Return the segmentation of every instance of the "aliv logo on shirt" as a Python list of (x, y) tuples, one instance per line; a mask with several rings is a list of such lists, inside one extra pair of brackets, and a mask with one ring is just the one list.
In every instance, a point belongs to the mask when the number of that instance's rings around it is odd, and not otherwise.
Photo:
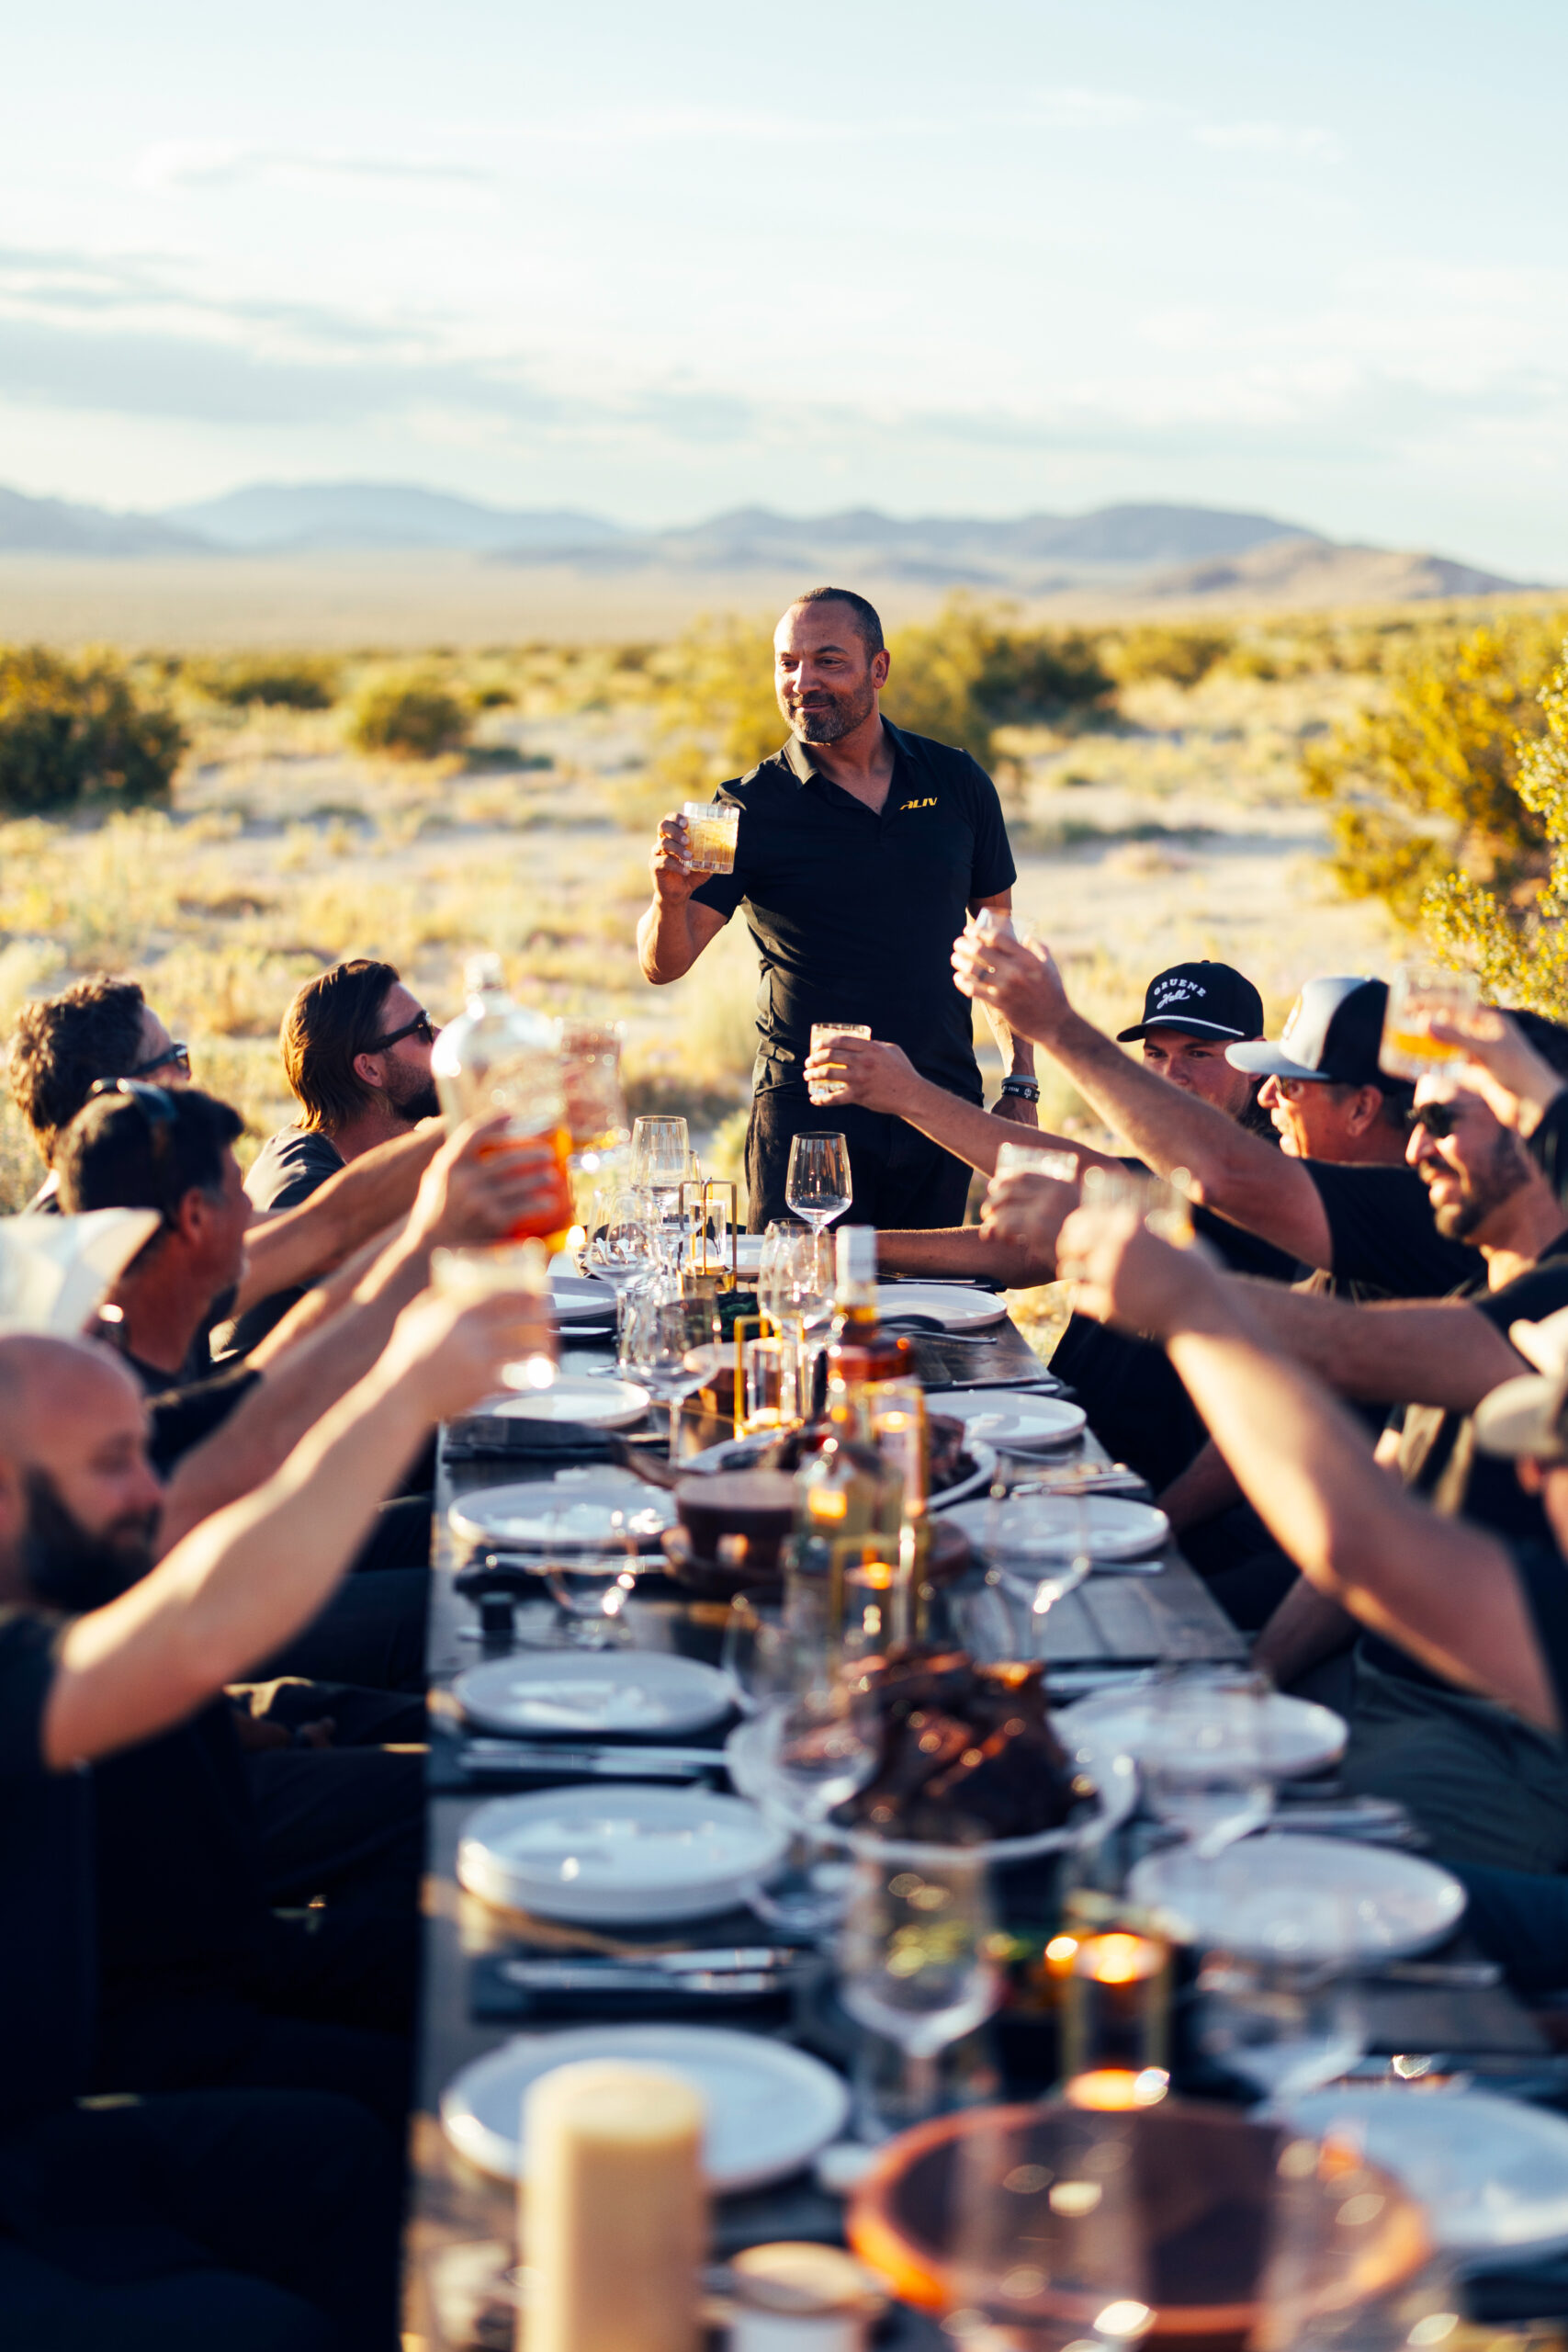
[(923, 808), (937, 806), (938, 802), (935, 797), (922, 798), (911, 799), (898, 805), (901, 810)]

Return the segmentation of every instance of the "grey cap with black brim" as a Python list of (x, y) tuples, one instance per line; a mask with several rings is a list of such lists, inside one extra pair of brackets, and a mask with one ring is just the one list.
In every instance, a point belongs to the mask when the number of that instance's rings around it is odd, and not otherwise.
[(1311, 979), (1297, 997), (1278, 1042), (1259, 1039), (1228, 1046), (1225, 1058), (1232, 1066), (1250, 1075), (1292, 1078), (1319, 1082), (1380, 1086), (1386, 1092), (1393, 1083), (1380, 1069), (1378, 1058), (1387, 999), (1386, 982), (1356, 976), (1333, 976)]

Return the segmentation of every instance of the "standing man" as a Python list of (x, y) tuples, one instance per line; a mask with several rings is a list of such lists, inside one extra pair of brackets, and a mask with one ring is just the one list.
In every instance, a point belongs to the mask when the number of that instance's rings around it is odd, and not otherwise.
[[(804, 1075), (814, 1022), (858, 1023), (902, 1048), (922, 1078), (971, 1103), (982, 1101), (969, 1007), (954, 987), (949, 960), (953, 934), (982, 907), (1008, 913), (1015, 871), (996, 788), (969, 753), (897, 729), (878, 709), (890, 664), (876, 611), (852, 590), (814, 588), (790, 606), (774, 631), (775, 689), (792, 740), (719, 794), (742, 810), (734, 873), (702, 878), (689, 867), (684, 819), (665, 817), (651, 857), (654, 894), (637, 933), (643, 974), (657, 986), (682, 978), (737, 909), (743, 906), (761, 963), (753, 1105), (746, 1148), (752, 1231), (788, 1213), (784, 1192), (791, 1142), (800, 1131), (841, 1127), (850, 1148), (855, 1223), (921, 1229), (961, 1223), (971, 1173), (962, 1161), (897, 1118), (848, 1105), (813, 1106)], [(1007, 1075), (998, 1109), (1032, 1126), (1038, 1095), (1030, 1045), (999, 1029)]]

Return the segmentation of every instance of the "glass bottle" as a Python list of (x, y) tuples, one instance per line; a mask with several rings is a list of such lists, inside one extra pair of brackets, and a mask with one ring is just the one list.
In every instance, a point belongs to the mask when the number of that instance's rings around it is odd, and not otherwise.
[(886, 1332), (879, 1323), (876, 1295), (876, 1232), (873, 1227), (842, 1227), (836, 1237), (835, 1308), (828, 1353), (828, 1377), (830, 1389), (836, 1383), (856, 1395), (870, 1384), (914, 1378), (914, 1351), (908, 1336)]
[(520, 1219), (507, 1238), (543, 1238), (553, 1250), (564, 1247), (574, 1219), (568, 1162), (570, 1148), (558, 1030), (556, 1023), (514, 1002), (507, 993), (500, 957), (489, 954), (471, 959), (465, 972), (466, 1010), (442, 1030), (432, 1055), (432, 1068), (445, 1114), (452, 1124), (506, 1112), (506, 1132), (484, 1148), (483, 1157), (497, 1156), (542, 1140), (551, 1147), (555, 1177), (541, 1204)]

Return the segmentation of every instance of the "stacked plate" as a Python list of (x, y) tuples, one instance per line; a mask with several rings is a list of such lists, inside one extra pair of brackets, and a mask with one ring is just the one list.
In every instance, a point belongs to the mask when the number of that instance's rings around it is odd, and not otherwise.
[[(1159, 1747), (1161, 1718), (1156, 1694), (1146, 1689), (1108, 1691), (1083, 1699), (1055, 1715), (1058, 1733), (1072, 1754), (1088, 1767), (1117, 1754), (1141, 1759)], [(1344, 1720), (1326, 1707), (1272, 1691), (1259, 1702), (1258, 1728), (1262, 1769), (1271, 1780), (1315, 1771), (1338, 1758), (1348, 1736)]]
[(1007, 1392), (977, 1391), (942, 1393), (934, 1408), (946, 1416), (962, 1419), (971, 1441), (978, 1440), (996, 1451), (1009, 1453), (1047, 1451), (1076, 1442), (1086, 1428), (1086, 1415), (1079, 1406), (1049, 1396), (1011, 1397)]
[(1032, 1559), (1057, 1559), (1082, 1543), (1096, 1566), (1134, 1560), (1161, 1550), (1171, 1534), (1168, 1517), (1155, 1507), (1100, 1495), (1084, 1496), (1042, 1495), (1018, 1498), (996, 1507), (989, 1499), (963, 1501), (951, 1514), (978, 1549), (991, 1557), (1027, 1567)]
[(550, 1282), (552, 1300), (558, 1321), (565, 1328), (583, 1324), (615, 1327), (616, 1309), (616, 1294), (613, 1285), (570, 1273), (552, 1272)]
[(875, 1293), (878, 1316), (893, 1321), (901, 1316), (918, 1316), (936, 1321), (945, 1331), (966, 1332), (1006, 1320), (1006, 1301), (996, 1295), (960, 1284), (920, 1284), (910, 1281), (878, 1284)]
[(649, 1392), (634, 1383), (558, 1374), (549, 1388), (508, 1395), (483, 1407), (484, 1413), (496, 1418), (522, 1419), (549, 1425), (582, 1426), (610, 1430), (631, 1428), (643, 1418), (650, 1402)]
[(458, 2074), (443, 2096), (441, 2112), (446, 2135), (466, 2158), (494, 2177), (515, 2180), (524, 2166), (520, 2126), (525, 2094), (535, 2080), (561, 2064), (592, 2059), (615, 2059), (669, 2069), (691, 2081), (702, 2095), (705, 2112), (704, 2166), (711, 2190), (730, 2194), (789, 2177), (839, 2136), (847, 2120), (850, 2096), (844, 2080), (819, 2060), (768, 2036), (719, 2028), (626, 2024), (527, 2035), (488, 2054)]
[(507, 1736), (531, 1738), (553, 1734), (572, 1736), (615, 1735), (663, 1741), (705, 1729), (725, 1719), (731, 1713), (732, 1696), (728, 1679), (714, 1667), (665, 1651), (522, 1651), (476, 1666), (457, 1678), (451, 1688), (467, 1721), (476, 1728)]
[(640, 1554), (657, 1551), (659, 1536), (676, 1522), (672, 1495), (649, 1486), (628, 1472), (564, 1472), (553, 1479), (513, 1484), (474, 1491), (452, 1505), (448, 1515), (451, 1530), (464, 1546), (525, 1554), (577, 1555), (634, 1545)]
[(747, 1889), (774, 1871), (788, 1844), (788, 1830), (770, 1823), (753, 1804), (697, 1789), (597, 1782), (497, 1799), (478, 1808), (467, 1822), (457, 1855), (457, 1879), (486, 1902), (552, 1918), (608, 1927), (685, 1920), (722, 1911), (743, 1900)]

